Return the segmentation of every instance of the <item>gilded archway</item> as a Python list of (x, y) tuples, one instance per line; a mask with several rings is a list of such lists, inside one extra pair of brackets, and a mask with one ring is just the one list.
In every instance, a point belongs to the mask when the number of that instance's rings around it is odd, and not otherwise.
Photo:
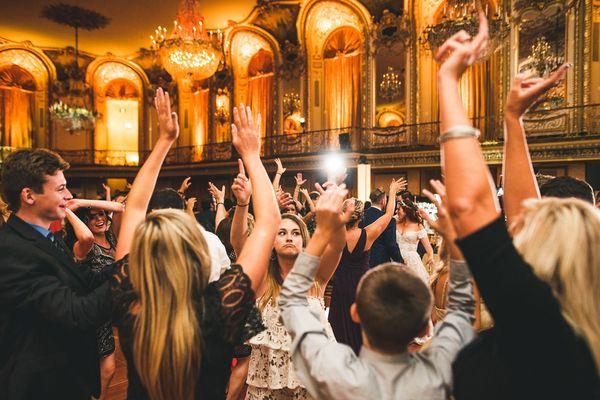
[(229, 35), (229, 57), (233, 70), (234, 85), (233, 90), (234, 94), (233, 101), (235, 105), (242, 102), (251, 106), (254, 111), (261, 113), (263, 122), (261, 136), (267, 136), (276, 135), (280, 124), (279, 117), (281, 113), (279, 90), (281, 86), (276, 68), (280, 63), (280, 56), (278, 44), (268, 33), (257, 27), (240, 26), (233, 29)]
[(144, 89), (147, 84), (147, 79), (139, 67), (127, 61), (111, 57), (109, 58), (96, 60), (88, 67), (86, 79), (93, 88), (94, 98), (94, 108), (99, 114), (94, 133), (94, 146), (95, 162), (99, 164), (122, 165), (137, 165), (139, 161), (139, 150), (144, 149), (145, 139), (145, 124)]
[[(11, 96), (10, 103), (14, 105), (13, 100), (17, 100), (20, 105), (24, 107), (22, 111), (26, 113), (26, 118), (22, 115), (20, 110), (15, 109), (13, 115), (21, 115), (21, 120), (14, 124), (6, 124), (6, 110), (2, 111), (3, 138), (10, 140), (3, 140), (4, 145), (23, 147), (35, 146), (40, 147), (47, 147), (49, 143), (48, 128), (48, 89), (56, 77), (56, 70), (50, 59), (40, 50), (28, 44), (8, 44), (0, 46), (0, 70), (5, 71), (21, 72), (15, 75), (6, 76), (8, 80), (4, 82), (6, 91), (10, 90), (13, 95), (18, 95), (19, 100)], [(20, 77), (28, 76), (31, 80), (30, 84), (24, 84), (21, 80), (13, 82), (14, 78)], [(7, 106), (7, 99), (3, 97), (3, 107)]]
[(357, 1), (341, 1), (313, 0), (305, 3), (301, 9), (297, 23), (300, 45), (304, 47), (307, 57), (307, 75), (305, 93), (308, 115), (308, 128), (312, 130), (328, 128), (340, 128), (340, 126), (332, 126), (326, 101), (326, 65), (325, 47), (333, 32), (341, 28), (350, 28), (345, 32), (356, 32), (360, 40), (360, 68), (359, 77), (360, 81), (358, 97), (360, 104), (358, 108), (359, 114), (357, 126), (368, 126), (372, 124), (374, 108), (373, 79), (373, 60), (369, 50), (369, 40), (368, 33), (370, 29), (371, 18), (365, 7)]

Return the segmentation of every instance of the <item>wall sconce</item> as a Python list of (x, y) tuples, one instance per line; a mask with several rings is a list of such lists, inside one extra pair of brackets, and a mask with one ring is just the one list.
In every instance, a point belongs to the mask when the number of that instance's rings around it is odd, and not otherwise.
[(230, 121), (229, 104), (229, 97), (226, 91), (220, 88), (217, 93), (216, 100), (216, 110), (214, 114), (215, 118), (216, 118), (220, 125), (223, 125)]

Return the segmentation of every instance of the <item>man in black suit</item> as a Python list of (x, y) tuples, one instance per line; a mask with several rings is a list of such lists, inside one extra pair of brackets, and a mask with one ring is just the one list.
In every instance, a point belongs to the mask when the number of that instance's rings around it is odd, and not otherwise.
[(53, 235), (49, 229), (51, 222), (65, 219), (67, 204), (72, 197), (67, 187), (63, 171), (69, 167), (56, 153), (43, 149), (18, 150), (4, 161), (2, 173), (3, 196), (13, 213), (0, 233), (0, 399), (88, 399), (99, 392), (99, 362), (96, 343), (96, 328), (110, 318), (112, 303), (108, 279), (110, 272), (96, 274), (82, 270), (75, 262), (72, 254), (60, 237)]
[[(371, 268), (386, 262), (392, 261), (404, 263), (396, 240), (396, 234), (395, 219), (392, 219), (383, 233), (376, 239), (371, 248), (370, 259), (369, 263)], [(385, 214), (385, 210), (387, 202), (386, 193), (377, 187), (370, 195), (370, 199), (372, 204), (368, 209), (364, 211), (364, 215), (361, 228), (369, 225)]]

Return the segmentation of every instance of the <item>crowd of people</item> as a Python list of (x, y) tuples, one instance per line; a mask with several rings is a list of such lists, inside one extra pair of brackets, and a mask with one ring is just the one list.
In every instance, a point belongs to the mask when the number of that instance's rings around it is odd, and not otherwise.
[[(127, 363), (128, 399), (172, 400), (205, 399), (293, 400), (308, 399), (600, 399), (600, 212), (594, 205), (594, 192), (586, 182), (568, 177), (548, 179), (539, 187), (531, 162), (521, 118), (536, 100), (560, 80), (570, 66), (566, 64), (545, 78), (517, 75), (509, 92), (505, 107), (504, 178), (501, 205), (478, 141), (478, 132), (471, 124), (460, 96), (459, 79), (486, 49), (489, 25), (481, 12), (479, 32), (473, 37), (461, 30), (440, 47), (437, 56), (443, 182), (435, 179), (423, 193), (437, 208), (437, 219), (418, 208), (403, 179), (393, 179), (389, 187), (371, 192), (369, 206), (348, 194), (343, 173), (309, 189), (301, 172), (296, 175), (292, 194), (282, 189), (279, 182), (286, 170), (279, 159), (272, 181), (260, 157), (260, 117), (243, 104), (233, 109), (232, 142), (240, 157), (231, 189), (235, 201), (228, 200), (225, 186), (208, 185), (213, 202), (194, 214), (196, 199), (187, 197), (190, 177), (177, 189), (155, 189), (163, 161), (179, 134), (177, 114), (172, 112), (169, 94), (158, 88), (155, 100), (160, 136), (129, 189), (113, 197), (105, 185), (106, 200), (72, 198), (64, 173), (70, 166), (56, 153), (43, 149), (17, 150), (2, 165), (2, 213), (0, 233), (0, 399), (77, 399), (104, 398), (115, 370), (115, 328)], [(442, 239), (440, 246), (429, 242), (428, 229), (435, 230)]]

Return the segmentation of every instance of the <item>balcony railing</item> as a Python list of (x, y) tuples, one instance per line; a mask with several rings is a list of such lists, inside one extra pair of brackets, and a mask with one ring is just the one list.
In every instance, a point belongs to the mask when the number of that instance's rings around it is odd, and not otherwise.
[[(436, 146), (439, 135), (439, 123), (436, 121), (423, 123), (409, 124), (387, 128), (340, 128), (271, 136), (262, 139), (262, 157), (273, 157), (307, 155), (320, 153), (330, 150), (338, 150), (363, 153), (394, 151), (401, 149), (424, 148)], [(574, 136), (593, 136), (600, 135), (600, 104), (584, 105), (534, 111), (527, 114), (524, 120), (526, 131), (531, 140), (540, 139), (566, 138)], [(149, 151), (63, 150), (58, 150), (65, 159), (73, 165), (136, 166), (148, 156)], [(234, 160), (237, 154), (230, 141), (199, 146), (178, 147), (171, 149), (166, 158), (166, 164), (176, 165)], [(497, 142), (502, 140), (503, 134), (502, 117), (489, 116), (472, 119), (473, 125), (482, 131), (481, 142)], [(0, 147), (0, 163), (13, 148)]]

